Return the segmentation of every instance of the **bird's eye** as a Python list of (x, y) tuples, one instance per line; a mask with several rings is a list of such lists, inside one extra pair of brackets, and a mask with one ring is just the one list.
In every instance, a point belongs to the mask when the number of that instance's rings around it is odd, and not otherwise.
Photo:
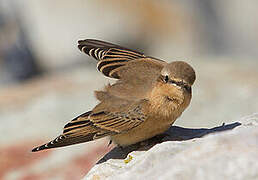
[(164, 81), (167, 83), (169, 79), (167, 74), (164, 78)]

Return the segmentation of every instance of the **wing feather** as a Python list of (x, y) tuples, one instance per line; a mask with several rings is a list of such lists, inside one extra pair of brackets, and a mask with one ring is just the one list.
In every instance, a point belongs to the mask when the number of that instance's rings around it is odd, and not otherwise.
[[(78, 48), (83, 52), (90, 56), (99, 61), (97, 65), (97, 69), (105, 75), (105, 76), (114, 78), (119, 79), (119, 77), (116, 72), (114, 74), (114, 70), (126, 65), (127, 62), (133, 60), (146, 57), (143, 53), (142, 53), (122, 47), (114, 44), (98, 40), (90, 39), (85, 39), (87, 40), (82, 40), (78, 41)], [(113, 73), (112, 74), (109, 72), (113, 71)]]
[(125, 110), (119, 109), (116, 111), (115, 110), (103, 111), (98, 110), (97, 113), (93, 113), (93, 114), (89, 116), (90, 121), (94, 123), (94, 127), (95, 126), (102, 129), (117, 133), (122, 133), (131, 129), (137, 126), (143, 122), (144, 122), (145, 118), (146, 118), (141, 108), (141, 104), (140, 102), (136, 103), (133, 101), (123, 105), (128, 107), (130, 108), (125, 108)]
[[(53, 140), (47, 143), (37, 147), (32, 150), (32, 152), (40, 151), (41, 150), (53, 148), (66, 146), (90, 141), (94, 139), (95, 135), (100, 132), (102, 132), (99, 128), (95, 127), (93, 123), (88, 118), (88, 117), (91, 113), (91, 111), (89, 111), (73, 119), (72, 121), (65, 125), (63, 132), (64, 133)], [(108, 133), (107, 130), (106, 133)]]
[(78, 46), (80, 50), (99, 61), (97, 65), (98, 70), (102, 72), (106, 76), (120, 79), (117, 83), (107, 86), (104, 91), (100, 91), (96, 92), (96, 96), (101, 102), (93, 110), (80, 115), (72, 120), (64, 126), (63, 134), (52, 141), (41, 146), (35, 148), (31, 151), (37, 151), (52, 148), (65, 146), (89, 141), (106, 136), (125, 132), (139, 125), (144, 122), (146, 118), (144, 112), (142, 112), (142, 105), (145, 101), (145, 96), (149, 89), (151, 89), (153, 82), (158, 76), (165, 63), (164, 61), (149, 57), (147, 57), (142, 53), (135, 51), (110, 43), (97, 40), (88, 39), (80, 41)]
[(118, 109), (118, 111), (106, 110), (90, 111), (79, 116), (75, 118), (64, 126), (63, 134), (59, 136), (53, 140), (47, 143), (33, 149), (33, 152), (52, 148), (61, 147), (74, 144), (81, 143), (89, 141), (106, 136), (113, 135), (118, 133), (122, 133), (131, 129), (141, 124), (145, 119), (145, 117), (141, 110), (141, 106), (137, 102), (135, 106), (131, 102), (126, 105), (131, 107), (126, 110), (122, 110)]

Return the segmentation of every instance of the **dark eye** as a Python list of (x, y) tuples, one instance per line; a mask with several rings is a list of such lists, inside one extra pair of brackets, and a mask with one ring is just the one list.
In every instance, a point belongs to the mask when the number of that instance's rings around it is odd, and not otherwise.
[(167, 83), (169, 79), (167, 75), (164, 77), (164, 81)]

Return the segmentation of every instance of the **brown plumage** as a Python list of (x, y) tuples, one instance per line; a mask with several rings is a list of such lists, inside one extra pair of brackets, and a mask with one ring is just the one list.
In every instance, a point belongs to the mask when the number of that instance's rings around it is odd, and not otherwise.
[(62, 134), (52, 141), (41, 146), (35, 148), (31, 151), (38, 151), (46, 149), (65, 146), (89, 141), (100, 138), (105, 136), (109, 136), (113, 142), (119, 145), (124, 146), (136, 143), (145, 140), (163, 132), (168, 129), (181, 114), (189, 104), (191, 99), (191, 87), (195, 80), (195, 73), (192, 67), (185, 62), (181, 61), (175, 61), (170, 63), (151, 57), (146, 56), (142, 53), (121, 47), (117, 45), (97, 40), (89, 39), (78, 41), (78, 46), (81, 51), (94, 58), (98, 61), (97, 69), (106, 76), (117, 79), (116, 83), (106, 86), (102, 91), (95, 91), (96, 97), (100, 102), (93, 110), (85, 113), (75, 118), (65, 126)]

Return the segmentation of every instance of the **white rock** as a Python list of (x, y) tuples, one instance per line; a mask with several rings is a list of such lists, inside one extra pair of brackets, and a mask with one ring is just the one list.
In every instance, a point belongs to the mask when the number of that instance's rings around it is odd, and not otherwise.
[(242, 125), (231, 130), (218, 133), (214, 133), (201, 138), (182, 141), (168, 141), (156, 145), (147, 151), (134, 151), (128, 154), (127, 160), (121, 159), (110, 159), (107, 161), (94, 166), (84, 179), (86, 180), (111, 179), (132, 179), (137, 180), (148, 179), (169, 179), (186, 180), (190, 179), (207, 180), (219, 179), (244, 180), (258, 180), (258, 114), (253, 114), (253, 115), (240, 119)]

